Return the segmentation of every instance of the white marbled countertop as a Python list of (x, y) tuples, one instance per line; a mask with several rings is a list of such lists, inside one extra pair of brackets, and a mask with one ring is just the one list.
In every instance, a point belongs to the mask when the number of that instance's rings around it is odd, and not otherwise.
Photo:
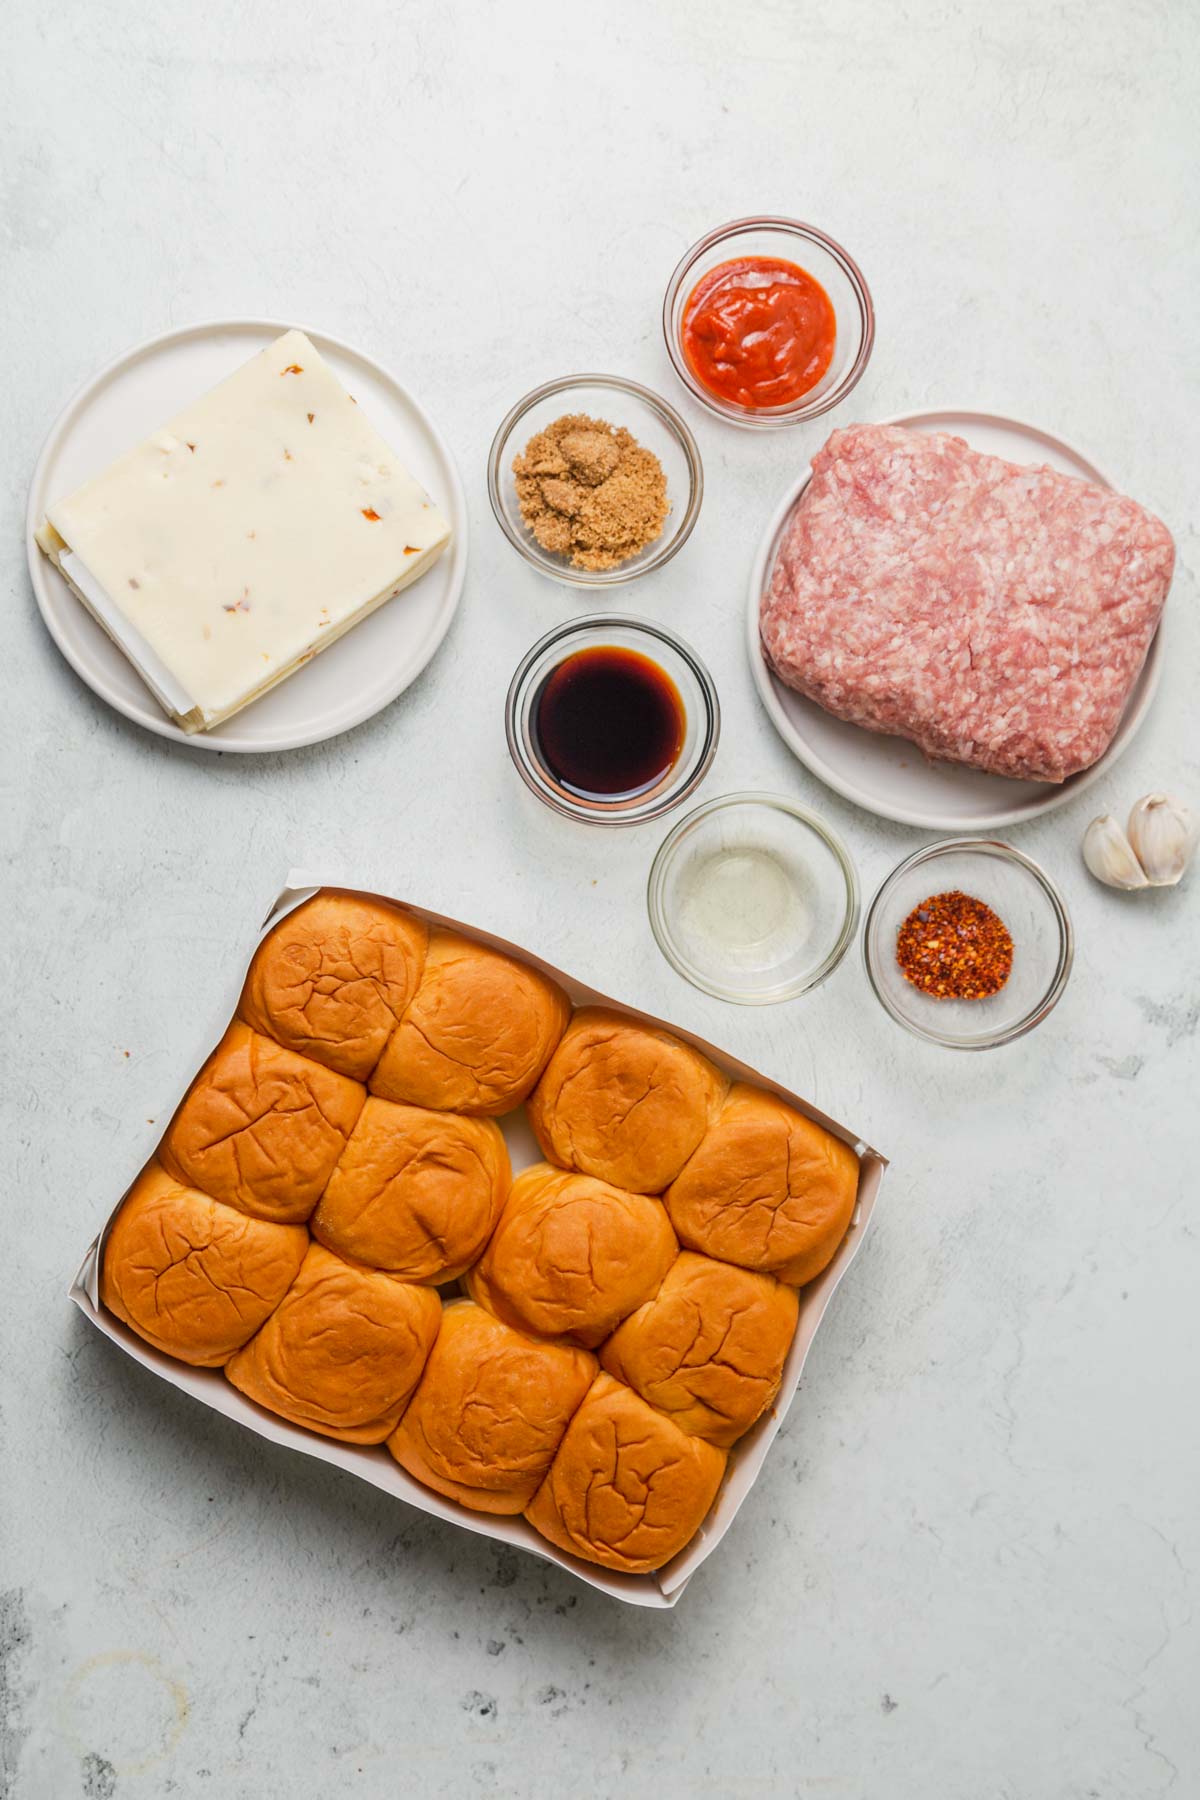
[[(506, 8), (414, 0), (283, 7), (18, 4), (8, 10), (0, 85), (0, 240), (8, 371), (0, 458), (7, 677), (0, 737), (7, 867), (3, 1375), (1, 1791), (37, 1800), (359, 1795), (863, 1796), (863, 1800), (1131, 1800), (1200, 1792), (1195, 1583), (1200, 1554), (1196, 1371), (1197, 880), (1133, 901), (1092, 884), (1076, 852), (1085, 819), (1164, 783), (1200, 800), (1196, 715), (1196, 211), (1185, 178), (1195, 131), (1200, 16), (1181, 0), (979, 6), (620, 0), (593, 15), (540, 0)], [(128, 1127), (164, 1108), (190, 1068), (196, 1011), (244, 950), (287, 866), (317, 858), (499, 932), (722, 1043), (862, 1129), (893, 1158), (873, 1232), (836, 1301), (759, 1487), (674, 1614), (637, 1613), (207, 1415), (110, 1349), (64, 1300), (77, 1258), (130, 1174)], [(856, 953), (816, 996), (766, 1013), (722, 1008), (681, 984), (656, 953), (641, 897), (658, 830), (575, 836), (527, 801), (503, 752), (502, 691), (523, 648), (577, 602), (517, 563), (488, 514), (484, 454), (501, 412), (534, 382), (582, 366), (626, 372), (678, 398), (658, 332), (662, 287), (682, 248), (714, 222), (761, 208), (822, 222), (861, 258), (879, 308), (876, 356), (842, 421), (944, 402), (995, 408), (1062, 432), (1172, 523), (1180, 548), (1167, 671), (1153, 715), (1110, 781), (1016, 838), (1063, 883), (1080, 943), (1069, 993), (1041, 1032), (1000, 1054), (960, 1058), (911, 1041), (876, 1010)], [(215, 758), (162, 743), (110, 714), (64, 666), (35, 614), (20, 537), (25, 488), (43, 433), (72, 390), (120, 349), (173, 323), (226, 314), (290, 315), (355, 340), (398, 368), (437, 416), (458, 456), (472, 513), (471, 570), (458, 623), (427, 675), (390, 710), (338, 742), (274, 759)], [(689, 408), (707, 464), (706, 506), (688, 549), (627, 600), (681, 629), (719, 675), (726, 730), (706, 792), (763, 785), (820, 806), (852, 845), (867, 891), (922, 835), (875, 821), (824, 792), (777, 742), (756, 702), (741, 646), (743, 582), (767, 509), (825, 430), (742, 435)]]

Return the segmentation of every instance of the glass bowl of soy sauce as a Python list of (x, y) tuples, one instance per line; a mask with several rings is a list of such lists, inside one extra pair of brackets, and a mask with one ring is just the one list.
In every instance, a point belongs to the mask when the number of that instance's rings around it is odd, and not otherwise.
[(719, 740), (720, 710), (715, 684), (700, 658), (680, 637), (660, 626), (628, 615), (603, 613), (560, 624), (532, 646), (514, 673), (506, 701), (506, 734), (511, 757), (525, 784), (543, 803), (565, 817), (596, 825), (629, 826), (661, 818), (695, 792), (711, 765)]

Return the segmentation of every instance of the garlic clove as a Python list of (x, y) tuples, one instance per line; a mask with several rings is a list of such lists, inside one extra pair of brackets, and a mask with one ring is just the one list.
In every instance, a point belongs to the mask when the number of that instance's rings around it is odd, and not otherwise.
[(1200, 822), (1186, 805), (1173, 797), (1160, 793), (1152, 793), (1137, 801), (1131, 811), (1127, 827), (1128, 841), (1141, 866), (1150, 886), (1169, 886), (1178, 883), (1186, 869), (1196, 846)]
[(1113, 816), (1107, 814), (1092, 820), (1085, 833), (1082, 848), (1083, 858), (1090, 872), (1105, 885), (1124, 890), (1142, 889), (1150, 884), (1125, 834)]

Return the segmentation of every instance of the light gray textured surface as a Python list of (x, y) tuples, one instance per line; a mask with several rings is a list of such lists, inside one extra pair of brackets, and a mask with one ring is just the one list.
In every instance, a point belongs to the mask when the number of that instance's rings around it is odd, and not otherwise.
[[(267, 7), (9, 2), (0, 83), (6, 408), (0, 454), (7, 686), (0, 747), (9, 874), (7, 978), (3, 1572), (6, 1638), (0, 1790), (37, 1800), (422, 1794), (833, 1795), (888, 1800), (1142, 1800), (1197, 1792), (1196, 1225), (1197, 872), (1183, 889), (1129, 900), (1091, 884), (1076, 854), (1085, 819), (1163, 783), (1200, 799), (1195, 719), (1196, 213), (1183, 188), (1195, 145), (1198, 15), (1187, 3), (721, 5), (619, 1), (588, 25), (573, 8), (411, 4)], [(874, 1232), (837, 1300), (760, 1488), (674, 1615), (637, 1614), (204, 1415), (93, 1335), (64, 1298), (80, 1253), (129, 1175), (128, 1122), (163, 1116), (193, 1060), (196, 1012), (244, 949), (287, 865), (317, 858), (503, 933), (722, 1042), (868, 1132), (894, 1158)], [(827, 225), (862, 260), (880, 312), (875, 361), (841, 421), (943, 402), (991, 407), (1061, 431), (1171, 522), (1180, 546), (1168, 670), (1153, 717), (1110, 782), (1017, 838), (1063, 882), (1080, 932), (1076, 977), (1052, 1022), (1008, 1052), (959, 1059), (910, 1041), (878, 1013), (855, 956), (817, 996), (767, 1013), (727, 1010), (681, 985), (659, 959), (644, 919), (643, 882), (660, 830), (590, 836), (537, 812), (506, 764), (500, 707), (509, 672), (531, 639), (578, 604), (517, 562), (486, 510), (484, 452), (505, 407), (535, 381), (584, 366), (630, 373), (678, 399), (659, 336), (661, 290), (682, 248), (714, 222), (761, 208)], [(458, 625), (425, 678), (384, 716), (335, 744), (261, 762), (178, 751), (110, 715), (63, 666), (34, 612), (19, 538), (26, 483), (44, 431), (73, 389), (120, 349), (175, 322), (229, 313), (293, 315), (360, 342), (411, 380), (458, 453), (473, 515), (472, 562)], [(685, 408), (700, 434), (709, 492), (693, 542), (628, 603), (685, 631), (719, 676), (726, 734), (705, 792), (762, 784), (819, 805), (851, 843), (868, 890), (921, 835), (878, 823), (824, 794), (776, 742), (755, 702), (741, 644), (744, 575), (764, 516), (825, 428), (750, 437)]]

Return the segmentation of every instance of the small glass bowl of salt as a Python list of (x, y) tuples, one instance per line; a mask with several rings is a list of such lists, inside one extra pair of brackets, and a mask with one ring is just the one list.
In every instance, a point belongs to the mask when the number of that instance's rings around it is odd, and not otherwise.
[(759, 1005), (789, 1000), (817, 987), (837, 967), (853, 940), (859, 916), (859, 891), (856, 870), (841, 840), (817, 815), (786, 798), (764, 793), (744, 792), (717, 797), (689, 813), (667, 836), (655, 857), (647, 887), (651, 927), (662, 952), (679, 974), (705, 993), (736, 1004)]

